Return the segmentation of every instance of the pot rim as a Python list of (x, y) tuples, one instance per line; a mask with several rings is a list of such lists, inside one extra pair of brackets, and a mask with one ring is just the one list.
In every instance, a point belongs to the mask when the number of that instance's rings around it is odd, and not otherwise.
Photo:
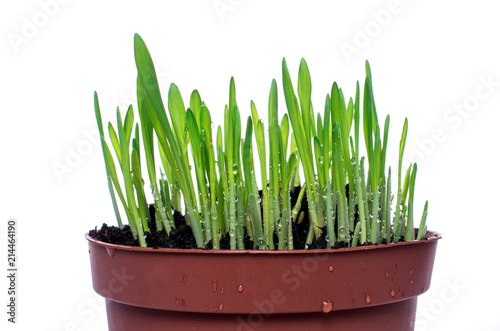
[(380, 249), (411, 245), (428, 243), (442, 239), (442, 235), (440, 233), (433, 231), (427, 231), (423, 239), (403, 242), (364, 246), (353, 247), (333, 249), (321, 249), (299, 250), (218, 250), (212, 249), (208, 250), (200, 249), (159, 248), (143, 247), (120, 245), (103, 242), (90, 237), (89, 233), (85, 233), (85, 238), (91, 243), (111, 249), (117, 249), (127, 251), (157, 253), (172, 253), (195, 254), (250, 255), (293, 255), (300, 254), (323, 253), (345, 253), (359, 251), (368, 251), (376, 249)]

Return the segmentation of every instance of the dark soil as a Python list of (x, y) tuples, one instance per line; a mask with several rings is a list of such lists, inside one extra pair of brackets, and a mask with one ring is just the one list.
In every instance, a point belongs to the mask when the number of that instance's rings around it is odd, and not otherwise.
[[(197, 248), (196, 241), (190, 227), (186, 223), (184, 215), (177, 211), (174, 212), (174, 220), (176, 228), (171, 231), (168, 235), (165, 230), (158, 231), (156, 230), (154, 205), (150, 205), (150, 212), (151, 218), (149, 222), (150, 232), (145, 232), (145, 238), (148, 247), (157, 248), (169, 248), (192, 249)], [(109, 226), (104, 223), (99, 230), (97, 228), (89, 231), (89, 236), (98, 240), (109, 243), (121, 245), (135, 246), (139, 246), (138, 240), (134, 239), (130, 228), (127, 224), (121, 229), (115, 226)], [(301, 250), (305, 249), (305, 245), (310, 224), (307, 199), (305, 194), (301, 203), (300, 215), (303, 211), (304, 217), (300, 223), (292, 223), (292, 232), (294, 249)], [(313, 249), (319, 249), (326, 248), (327, 244), (326, 237), (326, 231), (322, 231), (322, 236), (308, 248)], [(228, 233), (220, 239), (220, 249), (230, 249), (230, 239)], [(291, 206), (295, 205), (300, 191), (300, 187), (296, 187), (291, 193)], [(245, 234), (245, 249), (255, 249), (254, 245), (249, 236)], [(334, 248), (339, 248), (348, 247), (347, 243), (337, 242)], [(277, 249), (278, 238), (274, 235), (275, 249)], [(212, 242), (207, 245), (206, 249), (212, 249)]]

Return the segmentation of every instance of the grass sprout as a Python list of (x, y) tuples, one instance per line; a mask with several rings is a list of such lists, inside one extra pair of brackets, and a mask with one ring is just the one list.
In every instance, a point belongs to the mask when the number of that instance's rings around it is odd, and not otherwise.
[[(369, 62), (365, 66), (366, 75), (362, 91), (357, 81), (354, 97), (347, 97), (335, 81), (326, 96), (323, 111), (313, 112), (311, 74), (305, 59), (300, 61), (295, 88), (285, 58), (282, 62), (282, 87), (287, 113), (280, 117), (278, 110), (279, 87), (275, 79), (271, 81), (267, 109), (267, 129), (254, 102), (250, 102), (250, 116), (242, 119), (236, 96), (235, 78), (230, 78), (228, 102), (224, 109), (224, 122), (214, 130), (211, 114), (197, 89), (190, 94), (189, 102), (185, 103), (178, 87), (172, 83), (169, 87), (166, 106), (162, 98), (152, 58), (142, 38), (136, 34), (134, 38), (134, 51), (137, 70), (137, 122), (132, 105), (126, 110), (124, 118), (119, 108), (116, 113), (116, 124), (109, 123), (105, 133), (97, 93), (94, 94), (94, 108), (99, 131), (109, 191), (119, 227), (125, 226), (120, 213), (124, 212), (134, 237), (144, 247), (154, 213), (156, 231), (164, 229), (168, 233), (175, 228), (174, 211), (182, 212), (191, 228), (198, 247), (219, 249), (222, 238), (228, 236), (230, 249), (245, 249), (245, 235), (251, 239), (255, 250), (294, 250), (293, 227), (302, 223), (306, 215), (301, 211), (302, 199), (307, 198), (309, 225), (306, 242), (307, 249), (319, 241), (326, 241), (326, 247), (353, 247), (364, 245), (424, 239), (427, 228), (428, 201), (424, 207), (418, 230), (414, 229), (414, 210), (417, 163), (411, 164), (403, 175), (403, 157), (408, 129), (408, 119), (404, 121), (400, 140), (396, 191), (391, 187), (396, 181), (386, 162), (390, 122), (389, 114), (379, 123), (373, 90), (373, 81)], [(300, 187), (293, 206), (290, 192)], [(148, 196), (153, 198), (154, 209), (149, 209)], [(149, 180), (149, 186), (143, 179), (145, 172)], [(362, 139), (366, 155), (361, 154)]]

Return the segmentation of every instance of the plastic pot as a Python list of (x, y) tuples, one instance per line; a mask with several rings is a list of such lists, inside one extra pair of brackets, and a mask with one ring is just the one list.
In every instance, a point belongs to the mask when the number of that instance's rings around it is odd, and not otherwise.
[(331, 250), (291, 251), (237, 251), (154, 249), (114, 245), (94, 240), (88, 236), (93, 285), (95, 291), (106, 298), (109, 331), (142, 330), (205, 330), (236, 330), (240, 331), (261, 330), (340, 330), (401, 331), (414, 329), (417, 297), (429, 288), (439, 233), (427, 231), (425, 240), (383, 245)]

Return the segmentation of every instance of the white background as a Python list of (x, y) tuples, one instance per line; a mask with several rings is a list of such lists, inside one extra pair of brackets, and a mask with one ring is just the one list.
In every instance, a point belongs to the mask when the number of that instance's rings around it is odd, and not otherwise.
[[(172, 81), (178, 85), (186, 101), (193, 88), (197, 88), (210, 109), (216, 124), (222, 124), (220, 115), (228, 98), (229, 77), (235, 76), (239, 104), (244, 120), (248, 116), (250, 99), (254, 100), (262, 116), (267, 117), (267, 98), (272, 77), (281, 85), (281, 58), (286, 57), (294, 82), (301, 56), (308, 61), (313, 81), (313, 101), (316, 110), (322, 109), (325, 96), (335, 79), (348, 96), (354, 95), (356, 80), (364, 80), (364, 59), (371, 62), (379, 118), (391, 113), (389, 157), (394, 167), (404, 117), (410, 118), (406, 162), (418, 161), (416, 196), (418, 214), (427, 198), (429, 202), (428, 228), (441, 232), (431, 289), (419, 298), (417, 330), (500, 330), (498, 273), (499, 195), (498, 158), (500, 111), (500, 22), (494, 1), (323, 1), (260, 1), (238, 0), (176, 1), (32, 1), (2, 1), (0, 6), (1, 208), (1, 260), (6, 261), (6, 223), (9, 218), (18, 219), (19, 289), (18, 325), (6, 323), (6, 278), (0, 280), (1, 330), (107, 330), (102, 298), (93, 293), (85, 232), (104, 222), (115, 223), (107, 188), (101, 149), (95, 138), (96, 127), (93, 106), (93, 91), (98, 90), (104, 119), (114, 121), (116, 106), (124, 108), (134, 101), (136, 72), (133, 56), (133, 33), (138, 32), (145, 39), (154, 60), (164, 91)], [(286, 112), (282, 98), (279, 112)]]

